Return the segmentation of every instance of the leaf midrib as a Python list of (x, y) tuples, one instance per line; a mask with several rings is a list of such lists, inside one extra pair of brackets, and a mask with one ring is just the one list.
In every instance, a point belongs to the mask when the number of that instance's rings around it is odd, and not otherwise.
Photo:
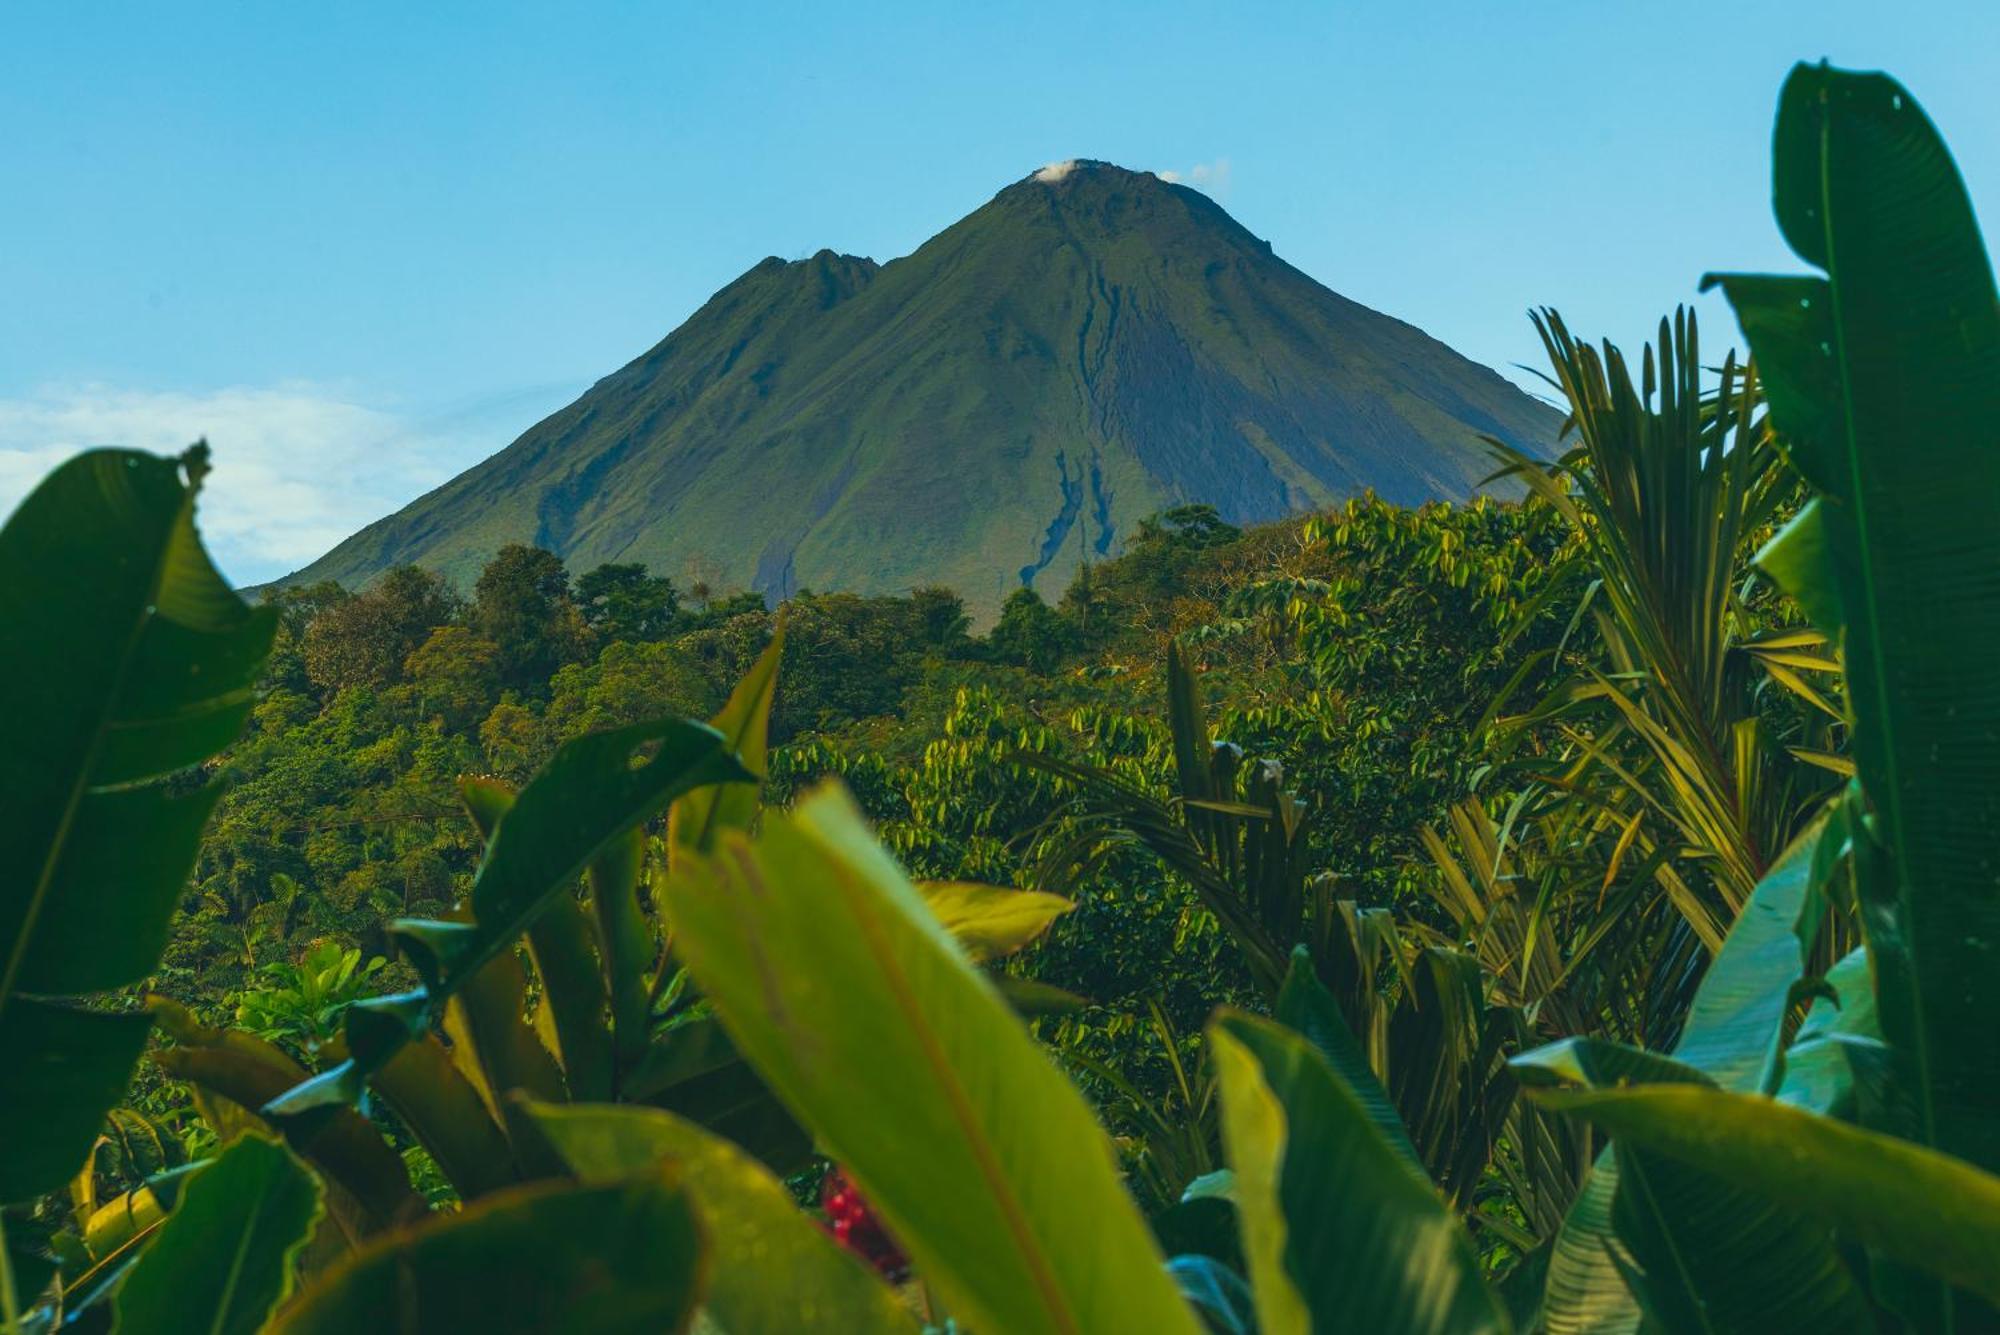
[(1894, 877), (1895, 897), (1904, 917), (1902, 936), (1912, 982), (1905, 995), (1913, 1014), (1912, 1039), (1920, 1075), (1916, 1092), (1924, 1143), (1937, 1144), (1928, 1026), (1917, 958), (1917, 938), (1909, 893), (1910, 862), (1902, 806), (1902, 782), (1880, 620), (1869, 518), (1843, 306), (1843, 286), (1836, 260), (1832, 202), (1832, 111), (1824, 83), (1820, 89), (1819, 146), (1819, 199), (1832, 329), (1842, 399), (1843, 425), (1853, 518), (1859, 547), (1857, 561), (1868, 634), (1865, 651), (1871, 663), (1876, 710), (1883, 741), (1880, 753), (1886, 792), (1868, 794), (1886, 810), (1895, 860)]

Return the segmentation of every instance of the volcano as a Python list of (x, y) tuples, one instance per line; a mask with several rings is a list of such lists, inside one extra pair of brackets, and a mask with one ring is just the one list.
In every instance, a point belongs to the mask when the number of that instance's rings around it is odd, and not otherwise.
[(1287, 263), (1202, 192), (1098, 161), (1050, 165), (1020, 180), (907, 256), (884, 264), (827, 250), (799, 262), (767, 258), (720, 291), (661, 342), (488, 459), (347, 540), (291, 579), (361, 583), (395, 564), (422, 563), (465, 585), (503, 542), (528, 541), (558, 552), (575, 573), (607, 561), (641, 561), (658, 573), (786, 597), (804, 588), (878, 594), (943, 583), (984, 620), (1024, 582), (1053, 598), (1083, 563), (1116, 554), (1141, 518), (1180, 503), (1206, 502), (1240, 525), (1325, 506), (1367, 489), (1401, 503), (1470, 496), (1494, 467), (1482, 435), (1547, 455), (1560, 425), (1558, 413), (1414, 327), (1342, 297)]

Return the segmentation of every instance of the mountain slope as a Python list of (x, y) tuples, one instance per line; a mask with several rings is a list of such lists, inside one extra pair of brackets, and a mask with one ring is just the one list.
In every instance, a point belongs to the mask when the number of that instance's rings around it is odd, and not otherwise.
[(1234, 522), (1262, 521), (1371, 488), (1398, 502), (1468, 495), (1491, 468), (1480, 433), (1539, 452), (1554, 440), (1557, 414), (1418, 330), (1340, 297), (1285, 263), (1202, 193), (1101, 163), (1051, 167), (1018, 182), (907, 257), (884, 265), (827, 251), (801, 262), (767, 259), (721, 291), (661, 343), (491, 458), (350, 539), (293, 578), (361, 581), (400, 561), (432, 565), (464, 583), (503, 541), (530, 540), (559, 552), (577, 572), (607, 560), (640, 561), (676, 577), (697, 566), (721, 582), (781, 597), (804, 587), (878, 593), (943, 582), (985, 615), (1024, 580), (1052, 597), (1084, 560), (1115, 552), (1137, 519), (1174, 503), (1208, 501)]

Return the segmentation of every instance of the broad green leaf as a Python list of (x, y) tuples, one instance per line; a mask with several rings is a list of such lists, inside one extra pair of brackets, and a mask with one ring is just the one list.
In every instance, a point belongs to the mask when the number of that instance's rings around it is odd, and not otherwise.
[(146, 1017), (72, 1014), (62, 999), (129, 985), (153, 972), (217, 789), (168, 785), (165, 777), (206, 760), (237, 736), (252, 704), (252, 692), (276, 627), (274, 611), (246, 607), (210, 564), (195, 529), (192, 510), (207, 451), (200, 445), (178, 460), (121, 450), (93, 450), (72, 458), (44, 479), (0, 529), (0, 607), (9, 676), (26, 694), (0, 738), (0, 956), (0, 1067), (15, 1074), (0, 1108), (0, 1200), (17, 1200), (57, 1188), (74, 1174), (109, 1107), (121, 1093), (143, 1042)]
[(1633, 1264), (1628, 1248), (1618, 1239), (1612, 1214), (1618, 1191), (1617, 1158), (1607, 1150), (1595, 1160), (1553, 1241), (1542, 1301), (1542, 1319), (1548, 1335), (1636, 1335), (1644, 1317), (1626, 1282), (1625, 1273)]
[(923, 903), (920, 893), (876, 841), (845, 792), (829, 787), (806, 798), (789, 814), (767, 812), (759, 842), (726, 832), (712, 856), (687, 856), (664, 889), (677, 947), (747, 1059), (853, 1177), (956, 1317), (972, 1329), (1010, 1332), (1131, 1330), (1192, 1332), (1196, 1329), (1133, 1202), (1122, 1189), (1112, 1145), (1081, 1099)]
[(934, 916), (948, 929), (976, 964), (1013, 954), (1040, 938), (1057, 917), (1075, 907), (1071, 900), (1044, 892), (965, 882), (920, 882), (917, 888)]
[(688, 1195), (671, 1178), (654, 1175), (621, 1182), (579, 1187), (546, 1182), (495, 1193), (453, 1215), (385, 1237), (318, 1280), (277, 1317), (271, 1335), (463, 1335), (468, 1332), (504, 1331), (511, 1335), (615, 1335), (686, 1331), (706, 1276), (701, 1232)]
[(1720, 279), (1767, 380), (1772, 421), (1822, 499), (1814, 512), (1838, 604), (1855, 761), (1884, 857), (1857, 848), (1858, 888), (1885, 1035), (1911, 1065), (1917, 1138), (1993, 1171), (2000, 1168), (2000, 969), (2000, 887), (1993, 876), (1993, 835), (2000, 821), (2000, 679), (2000, 598), (1993, 597), (1992, 572), (2000, 567), (2000, 448), (2000, 299), (1968, 197), (1944, 142), (1910, 94), (1886, 76), (1800, 65), (1782, 90), (1774, 139), (1774, 210), (1788, 245), (1825, 277), (1726, 276)]
[(1765, 873), (1738, 916), (1694, 998), (1673, 1057), (1682, 1064), (1696, 1068), (1720, 1087), (1746, 1092), (1766, 1087), (1773, 1079), (1794, 984), (1801, 976), (1817, 930), (1819, 915), (1802, 912), (1809, 902), (1819, 902), (1819, 881), (1828, 869), (1821, 845), (1837, 832), (1824, 814), (1794, 840)]
[[(1614, 1139), (1615, 1189), (1608, 1220), (1617, 1242), (1607, 1252), (1646, 1312), (1666, 1330), (1789, 1332), (1873, 1331), (1868, 1309), (1824, 1221), (1777, 1206), (1726, 1178), (1668, 1161), (1638, 1145)], [(1663, 1057), (1602, 1040), (1578, 1039), (1550, 1045), (1515, 1061), (1523, 1080), (1564, 1080), (1595, 1090), (1657, 1085), (1715, 1088), (1699, 1070)], [(1559, 1107), (1568, 1107), (1561, 1094), (1537, 1095)], [(1601, 1198), (1589, 1208), (1602, 1211)]]
[(1221, 1084), (1226, 1142), (1261, 1331), (1266, 1335), (1300, 1332), (1498, 1332), (1509, 1328), (1456, 1216), (1380, 1130), (1367, 1106), (1303, 1036), (1270, 1022), (1227, 1010), (1210, 1026), (1209, 1037)]
[(606, 977), (613, 1039), (615, 1072), (620, 1090), (642, 1058), (651, 1036), (650, 989), (647, 974), (659, 949), (638, 899), (638, 883), (648, 844), (643, 829), (636, 827), (609, 843), (587, 872), (592, 909)]
[(118, 1290), (115, 1307), (118, 1335), (253, 1335), (291, 1288), (294, 1264), (322, 1210), (320, 1183), (281, 1144), (260, 1136), (245, 1134), (190, 1180), (173, 1212)]
[(15, 996), (0, 1019), (0, 1062), (9, 1073), (7, 1097), (0, 1099), (0, 1142), (8, 1147), (0, 1157), (0, 1201), (23, 1200), (60, 1188), (86, 1160), (106, 1111), (122, 1097), (150, 1030), (151, 1017), (143, 1012), (103, 1012), (58, 1002)]
[[(571, 895), (556, 894), (528, 929), (527, 938), (540, 986), (534, 1010), (535, 1028), (546, 1051), (554, 1055), (571, 1098), (580, 1100), (609, 1099), (613, 1091), (612, 1038), (604, 1023), (606, 988), (592, 939), (592, 926), (581, 903)], [(512, 788), (501, 780), (484, 776), (460, 780), (460, 794), (482, 835), (489, 839), (516, 797)], [(601, 857), (591, 864), (591, 880), (594, 887)], [(625, 840), (613, 841), (613, 858)]]
[(371, 1087), (433, 1157), (442, 1173), (464, 1200), (472, 1200), (517, 1181), (512, 1149), (479, 1089), (461, 1072), (439, 1038), (428, 1034), (407, 1045), (371, 1077)]
[(695, 788), (753, 778), (714, 729), (686, 721), (663, 721), (587, 735), (565, 743), (508, 808), (488, 845), (470, 896), (474, 930), (470, 936), (444, 935), (445, 953), (427, 952), (422, 936), (413, 941), (413, 961), (431, 981), (465, 974), (506, 947), (541, 912), (555, 890), (568, 887), (607, 844)]
[(2000, 1303), (2000, 1180), (1958, 1159), (1915, 1144), (1848, 1125), (1768, 1098), (1688, 1085), (1549, 1093), (1542, 1097), (1610, 1132), (1616, 1143), (1633, 1145), (1769, 1201), (1796, 1216), (1808, 1218), (1919, 1270)]
[[(1817, 997), (1785, 1054), (1784, 1075), (1775, 1097), (1820, 1114), (1869, 1125), (1893, 1119), (1882, 1115), (1893, 1097), (1900, 1104), (1908, 1094), (1892, 1067), (1893, 1052), (1882, 1040), (1865, 946), (1852, 952), (1828, 971), (1825, 982), (1832, 995)], [(1877, 1115), (1864, 1115), (1863, 1103)]]
[[(174, 1046), (154, 1050), (150, 1059), (169, 1075), (191, 1085), (198, 1108), (224, 1142), (243, 1132), (269, 1129), (255, 1110), (306, 1076), (304, 1069), (274, 1045), (245, 1032), (204, 1027), (174, 1003), (156, 999), (153, 1005), (161, 1028), (177, 1040)], [(293, 1148), (339, 1190), (329, 1195), (329, 1215), (350, 1236), (368, 1235), (423, 1213), (424, 1201), (411, 1186), (406, 1165), (375, 1126), (351, 1107), (331, 1110), (310, 1140)]]
[(531, 1116), (571, 1171), (584, 1182), (615, 1181), (668, 1161), (685, 1182), (709, 1245), (709, 1282), (703, 1308), (725, 1331), (868, 1332), (915, 1332), (917, 1323), (895, 1294), (863, 1262), (802, 1213), (781, 1180), (735, 1145), (671, 1114), (654, 1110), (603, 1105), (556, 1106), (530, 1105)]
[(746, 768), (745, 782), (725, 783), (696, 790), (679, 799), (669, 813), (668, 844), (675, 850), (709, 851), (721, 830), (749, 830), (761, 804), (761, 780), (766, 768), (769, 718), (783, 655), (784, 633), (782, 623), (751, 669), (738, 682), (724, 706), (711, 722)]
[(1671, 1083), (1714, 1084), (1702, 1071), (1667, 1057), (1608, 1040), (1573, 1037), (1537, 1048), (1513, 1060), (1511, 1065), (1526, 1085), (1552, 1085), (1568, 1082), (1594, 1087), (1647, 1083)]
[(529, 980), (517, 956), (509, 951), (484, 962), (447, 998), (442, 1023), (456, 1066), (483, 1095), (497, 1118), (503, 1096), (514, 1089), (524, 1090), (538, 1098), (561, 1100), (566, 1096), (563, 1072), (526, 1016)]
[[(1629, 1080), (1713, 1083), (1742, 1092), (1761, 1088), (1771, 1075), (1806, 944), (1798, 935), (1800, 923), (1818, 921), (1800, 910), (1816, 893), (1815, 877), (1825, 870), (1819, 854), (1831, 824), (1824, 816), (1807, 828), (1769, 869), (1745, 905), (1698, 990), (1672, 1061), (1608, 1044), (1560, 1044), (1523, 1055), (1512, 1063), (1524, 1079), (1553, 1076), (1590, 1085)], [(1600, 1154), (1557, 1235), (1550, 1259), (1543, 1316), (1551, 1335), (1631, 1335), (1642, 1318), (1625, 1277), (1642, 1273), (1648, 1264), (1673, 1266), (1665, 1225), (1646, 1228), (1644, 1256), (1635, 1255), (1630, 1231), (1637, 1216), (1618, 1212), (1622, 1178), (1635, 1169), (1609, 1151)], [(1673, 1223), (1708, 1238), (1713, 1232), (1694, 1217), (1708, 1210), (1730, 1210), (1727, 1183), (1674, 1183), (1710, 1189), (1714, 1200), (1683, 1201), (1689, 1215)], [(1775, 1223), (1771, 1236), (1789, 1238), (1814, 1255), (1830, 1249), (1821, 1235), (1801, 1241), (1800, 1220)], [(1733, 1269), (1748, 1254), (1723, 1252), (1711, 1258), (1716, 1266)], [(1642, 1182), (1630, 1188), (1634, 1196), (1648, 1192)], [(1822, 1269), (1817, 1259), (1809, 1269), (1816, 1276)]]
[(642, 1060), (625, 1082), (623, 1100), (660, 1108), (726, 1137), (781, 1173), (796, 1172), (810, 1163), (812, 1140), (737, 1050), (720, 1021), (710, 1014), (689, 1018), (668, 1029), (645, 1050)]
[(1817, 499), (1808, 502), (1757, 554), (1754, 562), (1798, 602), (1812, 624), (1832, 637), (1839, 638), (1844, 628), (1837, 573), (1833, 564), (1821, 502)]
[(452, 995), (503, 954), (608, 846), (679, 796), (700, 786), (748, 777), (713, 728), (681, 721), (662, 721), (583, 736), (564, 744), (501, 816), (486, 849), (470, 898), (470, 921), (399, 920), (390, 926), (424, 982), (410, 993), (366, 999), (347, 1008), (343, 1024), (348, 1059), (275, 1099), (265, 1112), (286, 1122), (288, 1136), (307, 1137), (325, 1110), (357, 1099), (366, 1078), (433, 1023)]
[(1279, 1022), (1303, 1036), (1327, 1061), (1366, 1111), (1370, 1122), (1425, 1183), (1431, 1182), (1387, 1091), (1381, 1085), (1331, 993), (1317, 980), (1307, 948), (1297, 947), (1293, 954), (1273, 1011)]

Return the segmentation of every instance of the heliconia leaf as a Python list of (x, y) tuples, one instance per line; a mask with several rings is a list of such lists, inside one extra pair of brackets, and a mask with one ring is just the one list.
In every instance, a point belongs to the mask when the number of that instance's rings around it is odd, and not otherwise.
[(686, 1120), (658, 1110), (602, 1105), (557, 1106), (529, 1105), (533, 1120), (572, 1173), (587, 1183), (620, 1179), (666, 1162), (685, 1182), (709, 1245), (709, 1282), (703, 1308), (724, 1331), (852, 1332), (916, 1332), (916, 1322), (896, 1294), (854, 1254), (836, 1243), (824, 1227), (803, 1215), (782, 1181), (740, 1148)]
[(52, 1191), (73, 1176), (136, 1063), (149, 1017), (83, 1011), (63, 1000), (138, 982), (155, 968), (217, 789), (182, 790), (164, 779), (213, 756), (239, 734), (276, 627), (275, 611), (247, 607), (209, 563), (193, 523), (195, 494), (207, 466), (205, 445), (176, 460), (125, 450), (93, 450), (74, 457), (46, 477), (0, 528), (0, 626), (5, 626), (7, 673), (26, 693), (0, 740), (0, 948), (0, 1065), (14, 1076), (0, 1105), (0, 1202)]
[(1134, 1203), (1122, 1188), (1112, 1145), (1089, 1109), (924, 904), (910, 880), (879, 845), (845, 793), (829, 787), (806, 797), (789, 813), (766, 812), (759, 841), (725, 832), (711, 856), (687, 856), (664, 889), (677, 947), (744, 1055), (848, 1172), (958, 1320), (972, 1328), (1023, 1334), (1124, 1329), (1190, 1333), (1197, 1330)]
[(539, 1098), (560, 1100), (567, 1094), (562, 1070), (525, 1016), (528, 980), (518, 958), (509, 952), (489, 959), (456, 987), (446, 1001), (442, 1025), (459, 1070), (480, 1090), (497, 1118), (502, 1097), (517, 1088)]
[(579, 1101), (608, 1100), (614, 1091), (613, 1036), (606, 1023), (607, 990), (593, 936), (595, 930), (583, 904), (572, 894), (558, 893), (530, 927), (526, 938), (540, 987), (535, 1006), (535, 1029), (560, 1065), (570, 1097)]
[(240, 1137), (189, 1181), (172, 1213), (119, 1288), (114, 1304), (119, 1335), (181, 1335), (198, 1331), (213, 1335), (254, 1335), (292, 1287), (294, 1263), (321, 1213), (321, 1187), (313, 1175), (278, 1142), (254, 1134)]
[(633, 1332), (684, 1332), (700, 1298), (706, 1272), (701, 1232), (688, 1194), (669, 1177), (656, 1175), (580, 1188), (566, 1183), (540, 1183), (495, 1193), (455, 1214), (385, 1237), (324, 1275), (278, 1315), (270, 1335), (455, 1335), (459, 1332), (505, 1331), (512, 1335), (624, 1335)]
[(1458, 1219), (1377, 1126), (1371, 1112), (1306, 1038), (1278, 1024), (1227, 1010), (1210, 1026), (1209, 1037), (1221, 1084), (1224, 1130), (1260, 1331), (1265, 1335), (1344, 1330), (1397, 1333), (1504, 1332), (1510, 1327)]
[(917, 889), (934, 916), (950, 931), (974, 962), (984, 962), (1016, 953), (1042, 936), (1055, 919), (1075, 907), (1071, 900), (1044, 892), (965, 882), (920, 882)]
[(747, 768), (750, 782), (720, 784), (691, 792), (676, 802), (669, 814), (668, 845), (673, 849), (709, 850), (720, 830), (749, 829), (761, 804), (761, 780), (766, 768), (769, 719), (783, 655), (784, 630), (781, 624), (751, 669), (738, 681), (724, 707), (710, 722)]
[(1878, 1109), (1887, 1102), (1887, 1090), (1894, 1082), (1890, 1068), (1894, 1054), (1882, 1040), (1866, 948), (1861, 946), (1835, 964), (1823, 979), (1829, 994), (1815, 999), (1786, 1054), (1783, 1077), (1775, 1097), (1814, 1112), (1864, 1124), (1886, 1119), (1862, 1116), (1861, 1100), (1866, 1098)]

